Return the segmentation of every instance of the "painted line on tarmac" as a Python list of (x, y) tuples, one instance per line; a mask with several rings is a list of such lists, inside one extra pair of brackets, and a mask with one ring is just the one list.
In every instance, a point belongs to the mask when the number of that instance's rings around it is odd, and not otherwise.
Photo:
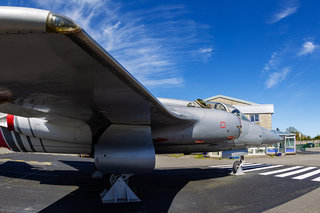
[(276, 168), (284, 166), (285, 165), (274, 165), (272, 166), (268, 166), (256, 168), (253, 169), (243, 170), (243, 172), (249, 172), (262, 170)]
[(312, 181), (320, 182), (320, 177), (313, 179)]
[(20, 160), (6, 159), (0, 159), (0, 162), (4, 163), (9, 161), (12, 162), (22, 162), (26, 163), (30, 165), (36, 165), (41, 166), (52, 165), (52, 162), (47, 162), (31, 161)]
[(42, 155), (46, 155), (61, 156), (71, 156), (75, 157), (86, 156), (88, 155), (75, 154), (71, 154), (59, 153), (51, 153), (37, 152), (33, 152), (32, 154)]
[(31, 172), (25, 175), (18, 178), (16, 178), (14, 179), (0, 184), (0, 186), (3, 186), (14, 182), (18, 181), (27, 177), (35, 174), (39, 172), (39, 170), (35, 170), (37, 171)]
[(284, 169), (278, 170), (262, 173), (259, 174), (261, 175), (269, 175), (279, 173), (285, 172), (297, 169), (302, 168), (302, 166), (293, 166), (295, 167), (291, 167)]
[(297, 174), (311, 170), (317, 168), (315, 167), (308, 167), (294, 171), (281, 174), (277, 175), (274, 176), (278, 177), (285, 177)]
[[(233, 164), (226, 164), (228, 165), (223, 165), (209, 166), (211, 168), (219, 168), (223, 169), (223, 168), (225, 169), (234, 167), (233, 166)], [(244, 163), (244, 167), (249, 167), (262, 165), (264, 164), (256, 163)]]
[[(287, 166), (285, 165), (272, 165), (268, 164), (250, 163), (244, 163), (243, 170), (244, 173), (257, 171), (264, 170), (272, 170), (264, 172), (258, 174), (261, 175), (275, 175), (274, 177), (281, 177), (295, 176), (290, 179), (301, 180), (320, 174), (320, 169), (317, 169), (317, 167), (294, 166), (285, 168), (281, 168), (277, 170), (273, 170), (277, 168)], [(207, 166), (211, 168), (222, 169), (232, 169), (233, 164), (226, 164), (224, 165), (223, 165)], [(311, 181), (320, 182), (320, 177), (316, 177)], [(295, 175), (300, 173), (304, 173), (304, 174), (296, 176)]]
[(320, 173), (320, 169), (307, 173), (306, 174), (294, 177), (292, 179), (302, 180), (309, 177), (316, 175)]

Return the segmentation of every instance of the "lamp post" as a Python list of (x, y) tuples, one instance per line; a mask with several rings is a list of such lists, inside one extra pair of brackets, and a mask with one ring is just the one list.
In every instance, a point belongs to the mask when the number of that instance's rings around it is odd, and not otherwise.
[(299, 132), (300, 144), (301, 145), (302, 144), (301, 139), (301, 132)]

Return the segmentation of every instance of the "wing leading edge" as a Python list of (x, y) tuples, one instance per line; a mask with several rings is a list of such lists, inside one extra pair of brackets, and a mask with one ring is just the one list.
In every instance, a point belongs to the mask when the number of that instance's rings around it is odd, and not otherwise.
[(101, 115), (112, 123), (119, 124), (132, 124), (157, 125), (161, 123), (169, 123), (186, 122), (183, 118), (170, 112), (154, 97), (131, 75), (84, 31), (74, 22), (62, 16), (54, 14), (48, 11), (28, 8), (0, 7), (0, 42), (1, 48), (0, 53), (1, 67), (0, 90), (0, 111), (28, 117), (37, 117), (44, 116), (48, 118), (56, 116), (66, 117), (84, 121), (88, 121), (97, 115)]

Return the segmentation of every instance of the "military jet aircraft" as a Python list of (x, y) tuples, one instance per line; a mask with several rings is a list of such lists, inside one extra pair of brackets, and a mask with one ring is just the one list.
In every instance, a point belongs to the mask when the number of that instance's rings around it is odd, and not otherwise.
[(251, 146), (258, 146), (264, 144), (273, 144), (281, 140), (277, 134), (249, 122), (239, 111), (231, 106), (220, 103), (206, 103), (199, 99), (193, 102), (169, 99), (158, 99), (153, 96), (109, 54), (100, 46), (75, 22), (63, 16), (44, 10), (13, 7), (0, 7), (0, 62), (1, 66), (0, 91), (0, 145), (19, 152), (87, 153), (94, 158), (96, 170), (95, 176), (110, 174), (111, 188), (100, 195), (104, 203), (117, 202), (132, 202), (140, 200), (127, 185), (129, 177), (133, 174), (151, 171), (155, 168), (155, 153), (184, 152), (182, 153), (229, 150), (240, 157), (240, 161), (235, 161), (233, 172), (237, 173), (242, 164), (244, 154), (241, 150)]

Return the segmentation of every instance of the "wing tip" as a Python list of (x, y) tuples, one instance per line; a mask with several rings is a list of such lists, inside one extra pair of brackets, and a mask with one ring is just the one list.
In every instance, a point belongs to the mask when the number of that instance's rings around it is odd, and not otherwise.
[(49, 33), (57, 33), (68, 34), (80, 32), (82, 30), (80, 26), (70, 19), (64, 16), (60, 15), (50, 12), (47, 17), (46, 24), (46, 31)]
[(25, 34), (32, 33), (56, 33), (67, 34), (80, 32), (82, 29), (78, 24), (69, 18), (58, 14), (53, 13), (49, 11), (40, 9), (24, 7), (18, 7), (0, 6), (0, 34), (17, 34), (21, 33)]

